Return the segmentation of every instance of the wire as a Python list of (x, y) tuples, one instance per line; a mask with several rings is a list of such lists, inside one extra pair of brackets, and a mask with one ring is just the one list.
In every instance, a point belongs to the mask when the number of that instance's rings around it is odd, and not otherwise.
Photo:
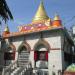
[(68, 23), (73, 21), (75, 18), (75, 16), (74, 16), (66, 22), (65, 21), (64, 25)]

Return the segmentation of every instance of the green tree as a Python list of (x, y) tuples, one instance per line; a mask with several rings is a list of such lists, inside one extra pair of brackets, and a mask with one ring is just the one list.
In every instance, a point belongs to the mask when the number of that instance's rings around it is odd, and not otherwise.
[[(6, 22), (7, 20), (12, 19), (13, 19), (13, 17), (9, 8), (5, 0), (0, 0), (0, 18)], [(0, 22), (1, 22), (1, 21), (0, 20)]]

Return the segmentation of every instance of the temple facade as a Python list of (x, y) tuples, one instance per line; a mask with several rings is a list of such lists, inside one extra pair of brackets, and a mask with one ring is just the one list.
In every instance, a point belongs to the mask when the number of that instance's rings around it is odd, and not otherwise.
[[(68, 30), (64, 27), (63, 26), (62, 22), (59, 16), (60, 15), (56, 15), (55, 14), (54, 19), (49, 18), (47, 14), (46, 13), (43, 3), (44, 2), (41, 2), (35, 15), (31, 23), (29, 24), (18, 26), (18, 31), (16, 32), (10, 32), (10, 31), (7, 25), (2, 35), (3, 38), (2, 43), (1, 52), (0, 57), (1, 55), (0, 61), (1, 67), (5, 67), (2, 74), (5, 75), (32, 75), (63, 75), (63, 73), (69, 64), (70, 65), (72, 62), (72, 49), (73, 45), (74, 45), (71, 37), (67, 31)], [(31, 71), (27, 72), (27, 71), (31, 68)], [(13, 71), (11, 73), (10, 70), (11, 70)], [(13, 70), (11, 69), (15, 69)]]

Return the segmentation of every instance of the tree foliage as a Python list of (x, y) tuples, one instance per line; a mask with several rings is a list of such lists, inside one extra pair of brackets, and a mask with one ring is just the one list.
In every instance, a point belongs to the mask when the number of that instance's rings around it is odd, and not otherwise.
[(5, 22), (10, 19), (13, 19), (13, 17), (9, 8), (5, 0), (0, 0), (0, 18), (2, 18)]

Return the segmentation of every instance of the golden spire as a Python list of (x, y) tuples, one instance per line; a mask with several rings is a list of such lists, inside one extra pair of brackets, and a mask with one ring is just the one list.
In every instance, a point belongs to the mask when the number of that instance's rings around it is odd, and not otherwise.
[(58, 27), (62, 26), (62, 25), (59, 15), (55, 14), (54, 21), (53, 20), (52, 24), (54, 27)]
[(7, 24), (4, 30), (4, 32), (9, 32), (9, 29)]
[(60, 20), (60, 19), (59, 15), (55, 14), (54, 20)]
[(34, 17), (32, 22), (43, 20), (48, 20), (49, 18), (46, 13), (43, 3), (43, 1), (41, 1), (37, 11)]

